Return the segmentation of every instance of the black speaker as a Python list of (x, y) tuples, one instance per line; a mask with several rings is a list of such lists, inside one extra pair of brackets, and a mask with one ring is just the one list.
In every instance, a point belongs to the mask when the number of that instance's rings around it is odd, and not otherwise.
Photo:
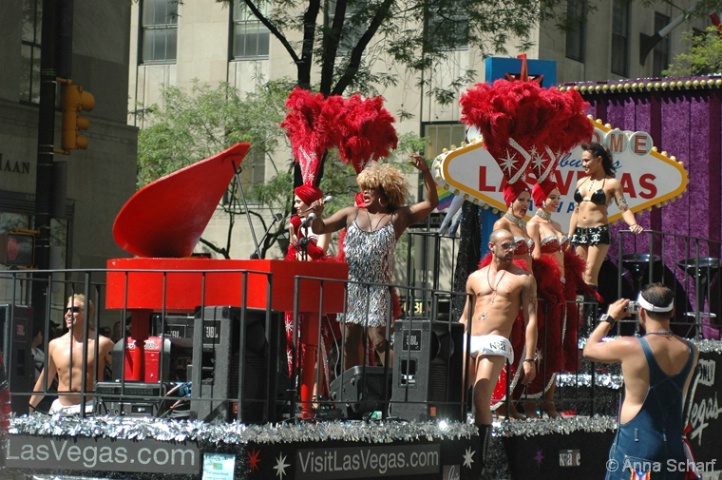
[(391, 382), (393, 377), (391, 367), (386, 373), (384, 366), (356, 366), (347, 370), (332, 381), (330, 387), (330, 394), (336, 408), (340, 410), (342, 417), (353, 419), (360, 419), (365, 413), (384, 410), (388, 402), (391, 391)]
[(151, 335), (158, 336), (162, 334), (172, 338), (193, 339), (194, 323), (195, 315), (179, 314), (167, 314), (164, 316), (160, 313), (154, 313), (151, 317), (151, 322), (152, 326)]
[(6, 368), (9, 388), (11, 393), (11, 409), (17, 415), (28, 414), (29, 408), (27, 394), (33, 391), (35, 380), (34, 373), (35, 369), (32, 357), (32, 320), (33, 312), (32, 307), (20, 305), (6, 305), (0, 305), (0, 348), (2, 348), (3, 360)]
[(171, 400), (165, 397), (169, 385), (163, 383), (117, 382), (98, 382), (95, 387), (95, 414), (103, 415), (137, 417), (155, 417), (164, 413), (171, 404)]
[[(238, 418), (238, 404), (242, 403), (240, 420), (244, 423), (263, 423), (268, 416), (268, 393), (269, 377), (275, 380), (275, 375), (271, 376), (269, 364), (269, 350), (265, 335), (266, 311), (246, 309), (245, 332), (241, 332), (241, 309), (233, 307), (206, 307), (195, 314), (202, 320), (202, 328), (194, 328), (192, 374), (191, 409), (199, 419), (207, 421), (220, 421), (229, 422)], [(245, 355), (241, 358), (241, 333), (245, 336)], [(239, 374), (244, 374), (243, 389), (239, 392)]]
[(435, 321), (424, 319), (403, 319), (395, 321), (393, 376), (391, 402), (389, 406), (389, 415), (407, 420), (426, 420), (437, 418), (462, 421), (464, 417), (463, 394), (464, 383), (463, 340), (464, 326), (457, 322)]

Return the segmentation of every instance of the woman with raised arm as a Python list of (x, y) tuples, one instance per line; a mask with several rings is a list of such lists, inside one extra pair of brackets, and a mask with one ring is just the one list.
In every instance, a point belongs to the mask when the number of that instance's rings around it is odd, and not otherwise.
[(408, 190), (403, 174), (391, 165), (371, 162), (357, 175), (357, 182), (366, 202), (363, 208), (355, 206), (343, 208), (326, 219), (322, 218), (323, 200), (318, 200), (311, 205), (316, 217), (311, 224), (314, 233), (321, 234), (334, 232), (346, 227), (345, 248), (346, 260), (349, 266), (348, 303), (348, 312), (339, 318), (344, 320), (344, 370), (362, 364), (364, 353), (364, 331), (368, 332), (369, 338), (382, 362), (391, 361), (387, 356), (386, 323), (391, 314), (391, 294), (388, 287), (382, 285), (391, 285), (394, 249), (397, 241), (406, 228), (425, 219), (439, 203), (434, 181), (425, 160), (419, 155), (412, 155), (412, 164), (422, 172), (425, 186), (425, 199), (413, 205), (405, 205)]

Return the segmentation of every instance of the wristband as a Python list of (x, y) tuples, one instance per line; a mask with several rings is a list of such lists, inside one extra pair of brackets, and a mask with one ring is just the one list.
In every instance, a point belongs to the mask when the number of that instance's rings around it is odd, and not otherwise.
[(526, 364), (526, 362), (534, 364), (535, 362), (535, 360), (533, 359), (524, 359), (523, 362), (525, 362)]

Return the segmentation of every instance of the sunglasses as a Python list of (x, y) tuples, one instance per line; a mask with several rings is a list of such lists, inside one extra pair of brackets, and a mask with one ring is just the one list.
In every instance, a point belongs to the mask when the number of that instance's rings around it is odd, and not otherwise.
[(64, 311), (65, 313), (69, 312), (78, 313), (82, 311), (83, 310), (82, 307), (74, 306), (72, 307), (66, 307)]

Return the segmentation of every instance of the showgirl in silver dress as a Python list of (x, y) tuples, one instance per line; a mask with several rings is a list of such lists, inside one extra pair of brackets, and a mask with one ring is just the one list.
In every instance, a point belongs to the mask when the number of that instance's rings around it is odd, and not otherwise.
[(348, 229), (345, 241), (346, 258), (349, 266), (348, 302), (348, 313), (343, 320), (347, 323), (359, 324), (369, 327), (378, 327), (386, 324), (389, 313), (391, 296), (389, 288), (385, 285), (391, 284), (394, 252), (396, 244), (396, 237), (392, 221), (377, 230), (368, 232), (361, 229), (355, 220)]

